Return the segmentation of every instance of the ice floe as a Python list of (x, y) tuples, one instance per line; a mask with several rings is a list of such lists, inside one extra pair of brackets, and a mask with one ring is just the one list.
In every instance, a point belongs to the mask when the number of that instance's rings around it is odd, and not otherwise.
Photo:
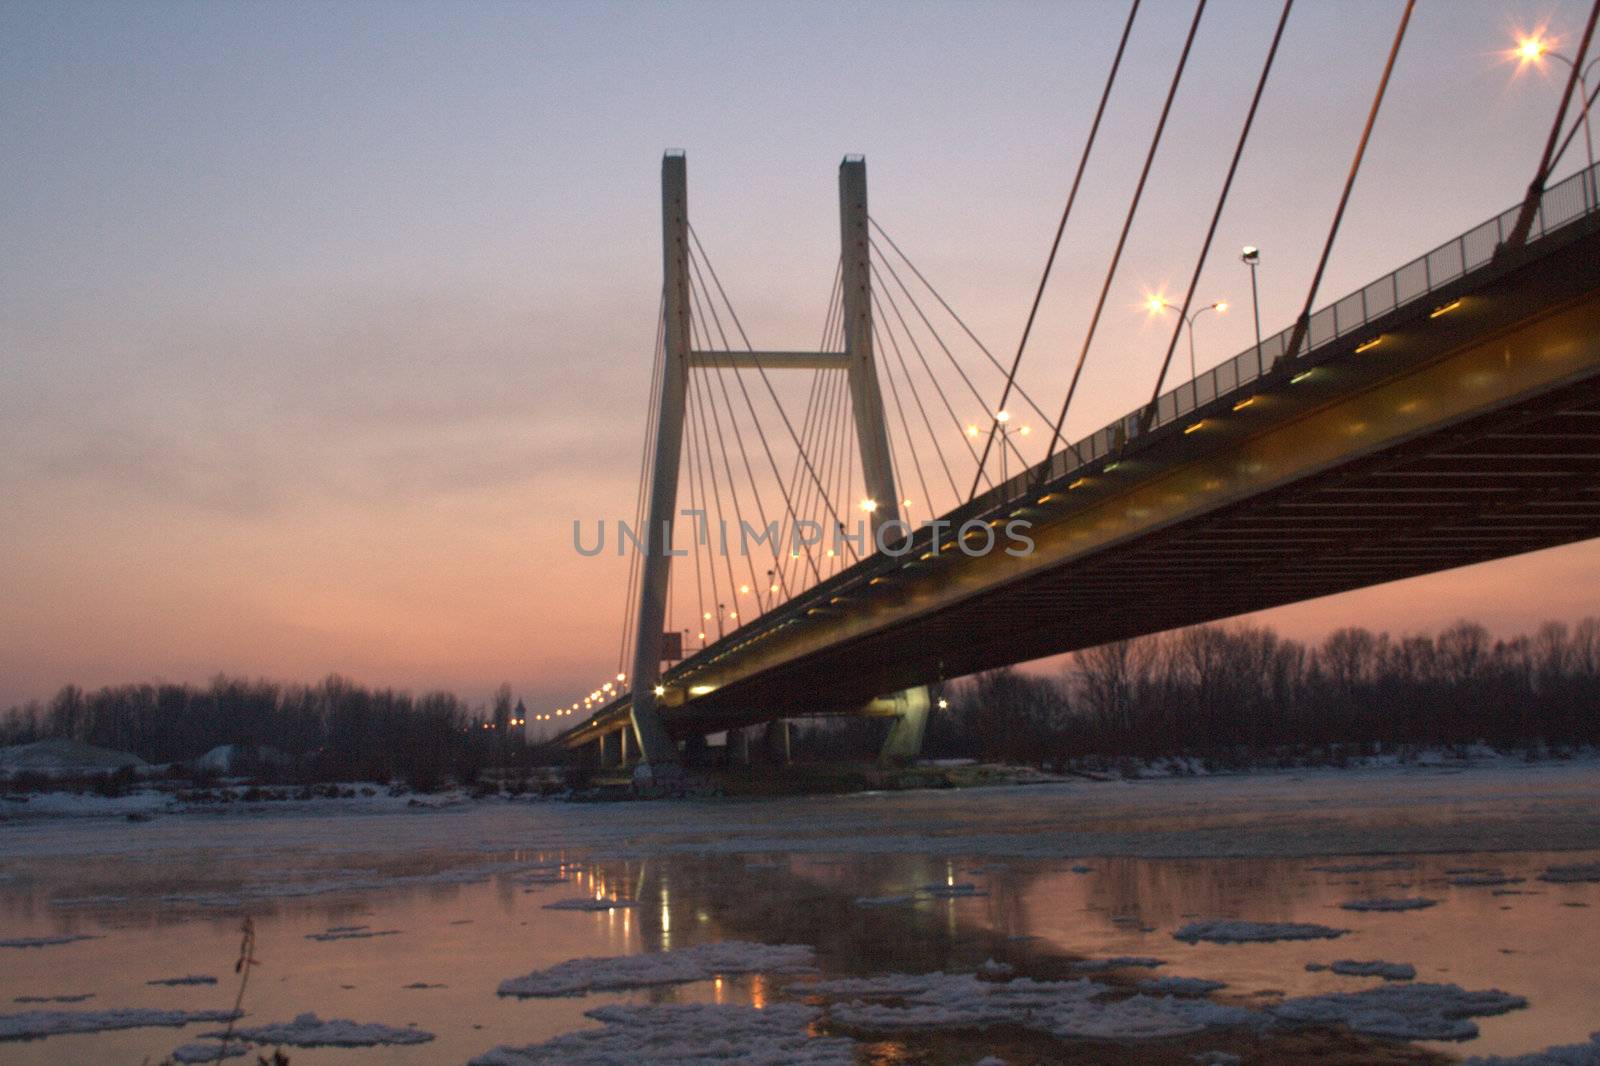
[(949, 898), (983, 896), (989, 895), (987, 891), (979, 889), (971, 883), (933, 883), (921, 886), (921, 891), (930, 896), (938, 898)]
[(1555, 883), (1600, 882), (1600, 862), (1592, 863), (1552, 865), (1539, 875), (1538, 880)]
[(1385, 962), (1380, 960), (1365, 961), (1351, 960), (1337, 960), (1330, 964), (1308, 963), (1305, 968), (1310, 972), (1327, 971), (1346, 976), (1377, 976), (1389, 981), (1405, 981), (1414, 979), (1416, 974), (1415, 967), (1410, 964)]
[(1498, 886), (1524, 883), (1526, 879), (1495, 872), (1470, 872), (1448, 878), (1448, 884), (1458, 887)]
[(1454, 984), (1386, 984), (1361, 991), (1291, 999), (1267, 1008), (1273, 1015), (1286, 1022), (1314, 1025), (1343, 1025), (1358, 1033), (1385, 1038), (1416, 1040), (1464, 1040), (1478, 1036), (1478, 1028), (1471, 1018), (1501, 1014), (1527, 1006), (1526, 999), (1497, 990), (1467, 991)]
[(29, 1040), (58, 1035), (90, 1033), (145, 1027), (179, 1027), (197, 1022), (223, 1022), (236, 1017), (235, 1012), (219, 1010), (188, 1011), (145, 1008), (121, 1008), (97, 1011), (56, 1011), (36, 1010), (0, 1016), (0, 1040)]
[(1191, 943), (1202, 941), (1217, 943), (1252, 943), (1289, 940), (1334, 939), (1350, 931), (1312, 923), (1281, 922), (1261, 922), (1231, 919), (1214, 919), (1190, 922), (1173, 933), (1174, 938)]
[(20, 1004), (39, 1004), (52, 1003), (67, 1004), (84, 1002), (94, 997), (94, 993), (79, 993), (81, 994), (39, 995), (25, 995), (14, 997), (13, 1002)]
[(216, 977), (208, 975), (186, 975), (177, 977), (155, 979), (147, 981), (146, 985), (157, 986), (167, 986), (171, 987), (184, 986), (217, 985), (218, 981)]
[(218, 1042), (197, 1041), (184, 1044), (174, 1049), (170, 1054), (170, 1060), (180, 1064), (199, 1064), (217, 1062), (224, 1058), (244, 1057), (249, 1051), (249, 1044), (238, 1041), (230, 1041), (226, 1046), (225, 1052), (222, 1044)]
[(817, 1009), (794, 1003), (772, 1003), (762, 1009), (746, 1006), (700, 1004), (599, 1007), (586, 1013), (603, 1027), (564, 1034), (541, 1044), (518, 1047), (501, 1046), (470, 1060), (469, 1066), (528, 1066), (558, 1062), (566, 1066), (612, 1066), (649, 1060), (654, 1066), (711, 1066), (718, 1063), (745, 1066), (854, 1066), (855, 1044), (844, 1037), (810, 1037), (807, 1029), (819, 1016)]
[(326, 942), (355, 939), (362, 939), (398, 935), (401, 931), (397, 929), (374, 930), (364, 926), (355, 927), (332, 927), (322, 932), (306, 934), (306, 939), (321, 942)]
[(1144, 956), (1117, 956), (1103, 959), (1089, 959), (1075, 960), (1069, 963), (1069, 968), (1077, 972), (1092, 973), (1100, 973), (1118, 969), (1131, 968), (1153, 968), (1165, 965), (1165, 960), (1159, 958)]
[(1108, 987), (1087, 978), (1058, 981), (1036, 981), (1027, 977), (1004, 982), (983, 980), (974, 975), (933, 973), (913, 976), (900, 974), (819, 984), (810, 990), (826, 994), (836, 989), (858, 998), (833, 1005), (828, 1014), (833, 1023), (869, 1033), (934, 1028), (979, 1028), (1003, 1024), (1017, 1025), (1066, 1039), (1150, 1039), (1186, 1035), (1217, 1027), (1263, 1024), (1266, 1018), (1257, 1012), (1200, 999), (1136, 995), (1125, 999), (1107, 999)]
[(1555, 1046), (1525, 1055), (1505, 1057), (1497, 1056), (1469, 1058), (1462, 1066), (1600, 1066), (1600, 1032), (1592, 1033), (1589, 1041), (1584, 1043)]
[[(251, 1043), (307, 1047), (333, 1046), (342, 1047), (366, 1047), (420, 1044), (434, 1040), (434, 1034), (419, 1029), (394, 1027), (378, 1023), (360, 1023), (344, 1019), (322, 1020), (313, 1011), (297, 1015), (292, 1021), (234, 1030), (232, 1039)], [(208, 1038), (224, 1036), (220, 1031), (202, 1034)]]
[(1376, 897), (1346, 901), (1339, 904), (1342, 909), (1360, 912), (1397, 912), (1424, 909), (1435, 906), (1438, 901), (1424, 897)]
[(753, 973), (797, 973), (811, 970), (815, 954), (810, 946), (786, 944), (772, 945), (739, 941), (720, 941), (670, 951), (623, 956), (578, 958), (566, 961), (550, 968), (500, 982), (497, 994), (522, 998), (582, 995), (589, 992), (637, 988), (709, 980), (718, 975)]
[(60, 945), (79, 941), (99, 939), (97, 935), (83, 934), (54, 935), (53, 936), (0, 939), (0, 948), (22, 949), (37, 948)]
[(1227, 987), (1226, 982), (1200, 978), (1168, 975), (1140, 980), (1135, 986), (1139, 991), (1148, 995), (1203, 996)]
[(894, 906), (908, 904), (913, 901), (913, 897), (908, 895), (890, 895), (892, 896), (868, 897), (859, 897), (853, 901), (856, 906), (870, 908)]

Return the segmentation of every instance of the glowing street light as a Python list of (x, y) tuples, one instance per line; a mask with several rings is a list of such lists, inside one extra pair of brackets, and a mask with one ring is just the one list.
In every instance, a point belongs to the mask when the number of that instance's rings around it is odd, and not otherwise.
[[(1001, 410), (992, 415), (996, 430), (1001, 438), (1000, 458), (1001, 464), (1001, 484), (1008, 480), (1007, 461), (1007, 447), (1010, 435), (1015, 434), (1025, 437), (1031, 433), (1031, 427), (1026, 425), (1015, 427), (1011, 425), (1012, 417), (1009, 411)], [(980, 431), (976, 424), (969, 424), (966, 429), (967, 436), (976, 438)]]
[(1593, 186), (1595, 159), (1590, 119), (1590, 93), (1588, 83), (1588, 75), (1600, 61), (1600, 56), (1591, 61), (1578, 71), (1575, 62), (1568, 56), (1553, 49), (1550, 41), (1544, 38), (1542, 32), (1521, 38), (1512, 53), (1519, 61), (1519, 69), (1531, 63), (1538, 64), (1546, 57), (1560, 61), (1576, 71), (1582, 99), (1582, 111), (1588, 167), (1583, 185), (1586, 207), (1593, 205), (1595, 198)]
[[(1198, 378), (1194, 337), (1194, 322), (1204, 311), (1213, 310), (1220, 314), (1225, 314), (1230, 306), (1226, 300), (1218, 300), (1200, 307), (1184, 318), (1184, 323), (1188, 328), (1191, 363), (1191, 379)], [(1158, 293), (1146, 299), (1145, 308), (1152, 314), (1162, 314), (1168, 309), (1182, 313), (1181, 308), (1167, 301)]]

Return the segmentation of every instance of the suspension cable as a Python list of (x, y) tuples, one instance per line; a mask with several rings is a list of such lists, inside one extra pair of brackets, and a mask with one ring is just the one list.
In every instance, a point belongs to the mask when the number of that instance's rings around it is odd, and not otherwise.
[[(758, 362), (756, 368), (792, 440), (797, 448), (801, 445), (792, 423), (781, 403), (766, 371)], [(730, 312), (730, 316), (747, 349), (753, 352), (748, 336), (724, 292), (723, 299)], [(723, 291), (720, 280), (708, 257), (704, 256), (702, 248), (702, 256), (705, 260), (712, 280), (719, 292)], [(814, 479), (816, 475), (809, 458), (801, 449), (801, 454), (808, 470)], [(824, 491), (824, 501), (835, 519), (839, 518)], [(698, 238), (693, 227), (687, 227), (692, 239), (698, 243)]]
[[(887, 286), (878, 286), (883, 292), (901, 325), (907, 339), (932, 382), (947, 412), (952, 419), (959, 434), (963, 428), (963, 422), (955, 411), (941, 385), (937, 376), (933, 371), (926, 357), (923, 353), (898, 306)], [(963, 432), (962, 438), (974, 463), (978, 463), (979, 459), (977, 450)], [(1010, 444), (1011, 451), (1025, 468), (1027, 464), (1025, 458), (1015, 444)], [(958, 504), (962, 501), (958, 488), (953, 490), (955, 494), (954, 502)], [(893, 342), (893, 330), (889, 329), (890, 325), (886, 318), (885, 325)], [(982, 396), (974, 389), (974, 393), (981, 408), (982, 402)], [(979, 472), (982, 479), (988, 480), (986, 472)], [(875, 305), (877, 300), (877, 289), (875, 288), (873, 294)], [(898, 345), (895, 353), (899, 354)], [(878, 276), (876, 272), (874, 267), (874, 276)], [(907, 375), (909, 381), (910, 375), (908, 370)], [(936, 334), (934, 339), (939, 340)], [(907, 297), (911, 299), (908, 292)]]
[(1193, 299), (1206, 263), (1210, 249), (1267, 83), (1294, 0), (1284, 0), (1284, 4), (1262, 69), (1242, 127), (1198, 257), (1161, 367), (1149, 405), (1141, 415), (1140, 432), (1148, 429), (1156, 414), (1156, 407)]
[[(869, 223), (889, 245), (903, 263), (951, 317), (995, 369), (1004, 374), (1004, 366), (916, 266), (876, 219), (869, 217)], [(1049, 417), (1020, 385), (1016, 385), (1015, 390), (1042, 420)], [(942, 339), (924, 315), (924, 323), (942, 344)], [(879, 256), (887, 268), (891, 264), (879, 248)], [(920, 306), (912, 299), (913, 304), (921, 315)]]
[[(1133, 0), (1131, 5), (1070, 189), (1011, 365), (997, 410), (1004, 410), (1017, 375), (1070, 216), (1118, 73), (1141, 1)], [(979, 471), (968, 494), (968, 502), (976, 496), (994, 439), (999, 429), (998, 422), (991, 421), (979, 462)]]
[[(908, 364), (886, 316), (882, 315), (882, 307), (875, 290), (870, 295), (876, 311), (873, 322), (875, 340), (881, 345), (881, 341), (878, 337), (878, 319), (883, 318), (884, 332), (888, 333), (889, 347), (900, 366), (912, 398), (954, 494), (959, 503), (959, 490), (931, 421), (911, 373)], [(946, 400), (946, 408), (955, 421), (959, 433), (960, 421)], [(942, 399), (945, 399), (935, 378), (934, 384)], [(891, 372), (889, 376), (892, 384), (893, 377)], [(890, 370), (886, 362), (885, 369)]]
[[(1296, 320), (1283, 359), (1295, 357), (1301, 342), (1307, 338), (1311, 311), (1339, 228), (1355, 182), (1399, 52), (1415, 5), (1415, 0), (1407, 0), (1353, 159), (1303, 308)], [(1596, 0), (1596, 10), (1600, 10), (1600, 0)], [(1589, 28), (1593, 28), (1592, 17)]]
[(1109, 267), (1058, 417), (1053, 427), (1041, 469), (1041, 475), (1046, 478), (1072, 402), (1124, 249), (1157, 151), (1197, 33), (1207, 0), (1198, 0), (1194, 14), (1157, 124)]

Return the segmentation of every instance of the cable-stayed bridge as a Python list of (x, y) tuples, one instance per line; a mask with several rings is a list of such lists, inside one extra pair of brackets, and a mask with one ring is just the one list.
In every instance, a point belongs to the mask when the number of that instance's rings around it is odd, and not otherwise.
[[(663, 158), (664, 292), (635, 522), (647, 549), (634, 552), (616, 679), (546, 717), (575, 719), (555, 742), (596, 748), (603, 759), (673, 765), (686, 738), (797, 716), (868, 713), (893, 717), (885, 756), (914, 756), (940, 683), (981, 670), (1600, 535), (1600, 223), (1594, 167), (1550, 185), (1566, 103), (1524, 201), (1312, 314), (1320, 271), (1294, 324), (1170, 390), (1158, 383), (1149, 403), (1071, 445), (1059, 439), (1072, 392), (1054, 416), (1016, 383), (1027, 332), (1010, 367), (987, 349), (867, 210), (865, 160), (848, 156), (840, 166), (841, 259), (817, 351), (765, 351), (752, 346), (688, 218), (686, 162), (678, 152)], [(782, 378), (810, 373), (804, 408), (779, 394)], [(1365, 132), (1344, 191), (1347, 200), (1367, 141)], [(1099, 308), (1117, 271), (1117, 246)]]

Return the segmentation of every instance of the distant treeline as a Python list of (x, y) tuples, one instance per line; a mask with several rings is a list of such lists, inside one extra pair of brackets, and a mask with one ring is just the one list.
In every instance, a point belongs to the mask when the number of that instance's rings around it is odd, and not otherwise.
[(1482, 625), (1463, 621), (1435, 636), (1394, 637), (1360, 628), (1340, 629), (1315, 646), (1282, 637), (1267, 627), (1233, 624), (1207, 625), (1075, 652), (1062, 676), (1052, 677), (1008, 669), (987, 673), (958, 684), (948, 694), (950, 708), (931, 717), (925, 753), (1041, 764), (1094, 755), (1143, 759), (1186, 754), (1229, 764), (1276, 753), (1351, 752), (1424, 745), (1461, 746), (1481, 741), (1505, 750), (1536, 745), (1558, 748), (1600, 744), (1600, 618), (1587, 618), (1575, 626), (1548, 622), (1531, 636), (1494, 640)]
[[(1006, 668), (958, 682), (944, 692), (950, 704), (930, 717), (924, 754), (1047, 765), (1088, 757), (1150, 759), (1187, 754), (1225, 766), (1271, 758), (1327, 758), (1408, 746), (1462, 746), (1481, 741), (1502, 748), (1600, 746), (1600, 617), (1576, 624), (1548, 623), (1532, 635), (1497, 641), (1480, 625), (1464, 621), (1435, 636), (1392, 637), (1357, 628), (1341, 629), (1314, 646), (1281, 637), (1269, 628), (1236, 624), (1207, 625), (1076, 652), (1057, 677)], [(513, 712), (509, 686), (501, 686), (488, 712), (473, 712), (452, 694), (370, 690), (335, 675), (312, 687), (218, 677), (209, 685), (123, 685), (90, 692), (67, 685), (51, 701), (11, 708), (0, 720), (0, 745), (60, 736), (136, 754), (151, 763), (186, 762), (224, 743), (264, 751), (257, 775), (304, 781), (404, 779), (420, 785), (475, 781), (484, 766), (522, 761), (527, 755), (506, 725)], [(882, 719), (849, 719), (795, 731), (793, 753), (801, 759), (870, 757), (885, 731)]]
[(447, 777), (472, 781), (484, 765), (513, 753), (501, 750), (512, 711), (510, 688), (502, 685), (487, 716), (495, 729), (483, 730), (484, 716), (474, 714), (454, 695), (437, 691), (418, 696), (386, 689), (373, 691), (335, 675), (316, 685), (287, 685), (218, 676), (209, 686), (129, 684), (87, 692), (76, 686), (64, 686), (51, 701), (10, 708), (0, 720), (0, 744), (21, 744), (48, 737), (64, 737), (135, 754), (152, 764), (191, 761), (220, 745), (236, 745), (256, 755), (250, 768), (260, 776), (299, 780), (406, 780), (417, 784), (440, 783)]

